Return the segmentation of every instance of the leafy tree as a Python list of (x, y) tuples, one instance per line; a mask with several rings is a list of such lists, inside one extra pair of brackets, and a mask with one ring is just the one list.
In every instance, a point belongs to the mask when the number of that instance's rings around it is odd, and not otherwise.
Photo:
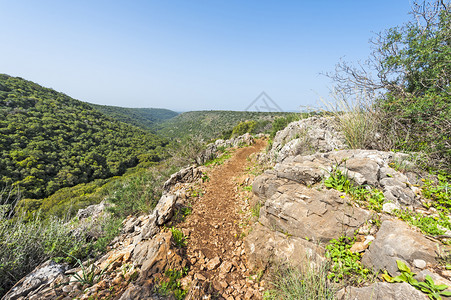
[(367, 61), (356, 66), (345, 62), (340, 62), (337, 66), (335, 74), (330, 75), (336, 82), (339, 89), (351, 95), (356, 92), (364, 90), (374, 95), (376, 100), (376, 105), (380, 113), (380, 130), (383, 134), (380, 145), (383, 150), (392, 148), (411, 151), (421, 151), (427, 154), (430, 159), (428, 164), (435, 168), (444, 168), (449, 170), (451, 163), (451, 141), (449, 133), (451, 130), (450, 87), (451, 71), (451, 3), (441, 0), (431, 2), (413, 3), (412, 20), (403, 25), (392, 28), (380, 33), (372, 40), (373, 51)]

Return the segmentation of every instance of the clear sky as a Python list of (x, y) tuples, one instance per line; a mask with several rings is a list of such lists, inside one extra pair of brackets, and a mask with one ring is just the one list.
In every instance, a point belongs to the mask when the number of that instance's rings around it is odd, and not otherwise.
[(100, 104), (133, 107), (148, 107), (169, 108), (177, 111), (218, 109), (225, 110), (243, 110), (264, 90), (284, 111), (298, 111), (300, 106), (317, 106), (319, 97), (327, 97), (332, 83), (321, 72), (332, 71), (341, 57), (350, 61), (366, 59), (370, 51), (369, 39), (377, 32), (404, 23), (408, 18), (411, 0), (360, 0), (236, 1), (232, 0), (216, 1), (153, 1), (47, 0), (0, 0), (0, 73), (18, 76), (64, 93), (79, 100)]

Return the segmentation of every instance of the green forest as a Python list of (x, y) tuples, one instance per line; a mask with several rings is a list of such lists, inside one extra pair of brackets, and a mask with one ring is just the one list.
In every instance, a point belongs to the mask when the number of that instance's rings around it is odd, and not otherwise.
[(262, 131), (271, 130), (272, 123), (276, 118), (290, 115), (293, 113), (277, 112), (259, 112), (237, 111), (189, 111), (181, 114), (175, 117), (162, 122), (158, 127), (157, 133), (168, 138), (179, 140), (187, 136), (194, 136), (206, 140), (213, 139), (219, 137), (226, 137), (231, 134), (233, 129), (239, 122), (254, 121), (258, 123), (256, 126)]
[(61, 188), (89, 182), (95, 179), (100, 179), (123, 174), (127, 168), (146, 163), (158, 161), (162, 158), (166, 141), (154, 134), (105, 116), (88, 104), (21, 78), (0, 74), (0, 180), (2, 187), (11, 186), (25, 198), (42, 198), (50, 195)]
[(158, 124), (164, 121), (172, 118), (178, 115), (178, 113), (167, 109), (149, 108), (132, 108), (112, 106), (103, 105), (99, 105), (88, 103), (88, 104), (105, 115), (111, 117), (120, 121), (126, 123), (133, 125), (142, 129), (148, 130), (153, 132), (157, 128)]

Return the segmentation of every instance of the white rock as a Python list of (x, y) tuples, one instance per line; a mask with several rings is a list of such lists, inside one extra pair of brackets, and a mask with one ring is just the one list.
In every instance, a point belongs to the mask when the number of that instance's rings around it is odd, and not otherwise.
[(392, 214), (394, 210), (399, 209), (401, 208), (396, 204), (390, 202), (386, 202), (388, 203), (383, 204), (382, 210), (387, 213)]

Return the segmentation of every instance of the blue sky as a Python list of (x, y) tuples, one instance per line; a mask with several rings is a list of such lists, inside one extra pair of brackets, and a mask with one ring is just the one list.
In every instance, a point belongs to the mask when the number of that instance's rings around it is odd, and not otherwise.
[(401, 24), (407, 20), (411, 4), (410, 0), (348, 1), (170, 1), (46, 1), (0, 0), (0, 15), (1, 23), (0, 72), (24, 78), (65, 93), (79, 100), (100, 104), (133, 107), (155, 107), (172, 109), (177, 111), (218, 109), (225, 110), (244, 110), (263, 90), (285, 111), (298, 111), (300, 106), (318, 107), (319, 97), (327, 98), (332, 82), (319, 73), (332, 71), (340, 58), (351, 61), (364, 60), (370, 52), (369, 39), (377, 32)]

